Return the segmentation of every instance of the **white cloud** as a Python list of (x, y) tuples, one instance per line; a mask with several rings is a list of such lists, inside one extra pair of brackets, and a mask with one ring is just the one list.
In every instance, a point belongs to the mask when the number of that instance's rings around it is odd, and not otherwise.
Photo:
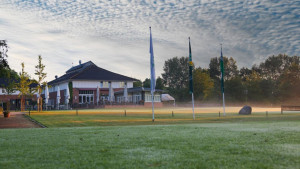
[(152, 26), (154, 42), (154, 48), (157, 76), (162, 72), (162, 68), (165, 60), (175, 56), (188, 56), (188, 37), (191, 36), (193, 56), (196, 65), (207, 67), (211, 58), (219, 56), (220, 50), (219, 44), (223, 43), (225, 56), (231, 56), (238, 61), (239, 67), (244, 66), (251, 67), (254, 63), (258, 63), (270, 55), (281, 53), (296, 55), (300, 53), (300, 20), (299, 12), (300, 2), (295, 1), (291, 2), (284, 1), (278, 2), (265, 0), (261, 1), (244, 1), (226, 0), (220, 1), (214, 0), (210, 1), (198, 0), (183, 1), (167, 0), (153, 0), (139, 1), (135, 0), (105, 1), (58, 1), (54, 0), (48, 1), (41, 1), (1, 0), (0, 8), (0, 39), (7, 39), (10, 47), (9, 53), (9, 62), (10, 66), (20, 72), (20, 62), (25, 61), (26, 68), (32, 76), (34, 72), (34, 66), (37, 62), (37, 55), (42, 54), (48, 75), (48, 80), (52, 80), (55, 75), (62, 75), (73, 63), (77, 64), (80, 59), (84, 61), (91, 60), (99, 66), (112, 71), (140, 79), (148, 78), (150, 73), (149, 62), (149, 26)]

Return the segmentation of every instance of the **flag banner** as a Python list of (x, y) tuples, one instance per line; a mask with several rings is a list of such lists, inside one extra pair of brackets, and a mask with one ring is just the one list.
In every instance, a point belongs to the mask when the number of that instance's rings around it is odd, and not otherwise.
[(222, 51), (222, 47), (221, 45), (221, 49), (220, 64), (221, 78), (221, 92), (224, 93), (224, 71), (223, 56)]
[(189, 39), (189, 91), (191, 95), (193, 92), (193, 69), (192, 54), (191, 49), (190, 36)]
[(150, 64), (151, 80), (150, 78), (151, 82), (151, 93), (154, 93), (155, 91), (156, 82), (155, 75), (155, 70), (154, 57), (153, 46), (152, 39), (151, 26), (150, 29)]

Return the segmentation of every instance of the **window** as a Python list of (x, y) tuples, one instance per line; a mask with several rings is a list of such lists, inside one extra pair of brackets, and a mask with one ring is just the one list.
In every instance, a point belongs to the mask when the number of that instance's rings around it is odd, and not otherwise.
[(102, 88), (108, 88), (109, 86), (109, 82), (105, 81), (104, 81), (102, 85)]
[(80, 90), (79, 93), (79, 104), (86, 103), (93, 103), (94, 99), (94, 91), (92, 90)]
[(125, 84), (125, 82), (120, 82), (119, 86), (120, 84), (120, 88), (124, 88)]
[[(147, 94), (145, 96), (145, 102), (152, 102), (152, 100), (151, 95)], [(159, 95), (154, 95), (154, 102), (161, 102), (161, 96)]]
[(79, 94), (93, 94), (95, 92), (92, 90), (81, 90), (80, 89)]

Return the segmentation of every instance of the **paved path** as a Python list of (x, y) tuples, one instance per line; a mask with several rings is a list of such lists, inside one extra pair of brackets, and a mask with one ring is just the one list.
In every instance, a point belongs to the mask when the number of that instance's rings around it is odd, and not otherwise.
[(0, 117), (0, 129), (9, 128), (41, 128), (40, 126), (26, 118), (25, 116), (24, 118), (24, 113), (20, 112), (11, 112), (9, 118), (4, 118), (3, 114), (1, 112)]

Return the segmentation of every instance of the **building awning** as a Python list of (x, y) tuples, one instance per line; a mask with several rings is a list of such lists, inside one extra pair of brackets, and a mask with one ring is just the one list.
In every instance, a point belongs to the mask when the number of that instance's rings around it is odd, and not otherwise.
[(161, 97), (161, 101), (175, 101), (175, 99), (171, 96), (168, 94), (162, 94)]

